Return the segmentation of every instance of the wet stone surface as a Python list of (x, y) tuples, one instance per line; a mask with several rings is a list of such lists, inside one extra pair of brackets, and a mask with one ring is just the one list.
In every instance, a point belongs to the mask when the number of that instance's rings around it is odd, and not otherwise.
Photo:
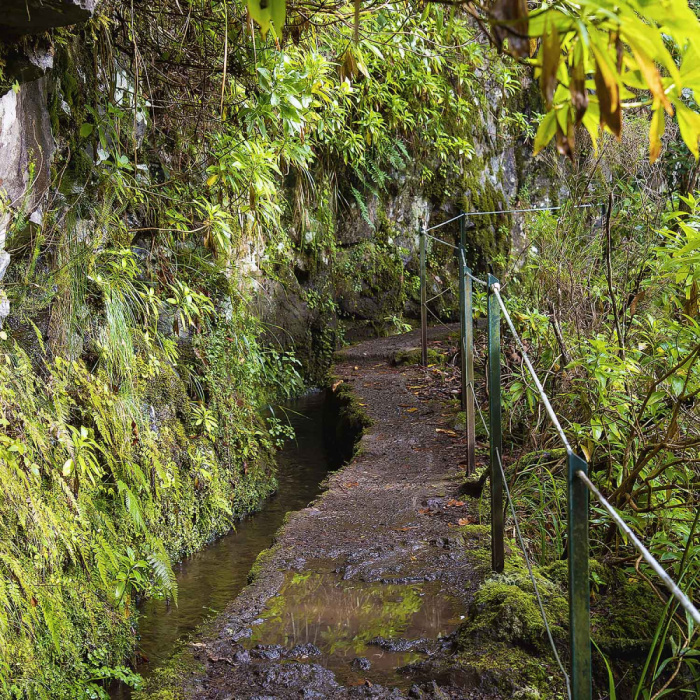
[(327, 489), (312, 505), (291, 515), (277, 537), (273, 550), (258, 564), (254, 582), (243, 590), (218, 619), (206, 638), (193, 645), (194, 657), (203, 670), (193, 673), (185, 683), (185, 697), (207, 700), (270, 698), (453, 698), (482, 697), (451, 679), (431, 677), (431, 659), (450, 656), (455, 630), (464, 619), (474, 590), (483, 579), (483, 567), (465, 544), (459, 525), (475, 521), (475, 503), (458, 500), (463, 477), (464, 440), (449, 429), (451, 418), (444, 412), (451, 388), (447, 387), (442, 397), (422, 390), (429, 381), (426, 370), (414, 366), (394, 367), (389, 360), (395, 351), (417, 340), (410, 335), (368, 342), (346, 350), (335, 370), (338, 379), (349, 385), (374, 424), (363, 437), (356, 459), (327, 478)]

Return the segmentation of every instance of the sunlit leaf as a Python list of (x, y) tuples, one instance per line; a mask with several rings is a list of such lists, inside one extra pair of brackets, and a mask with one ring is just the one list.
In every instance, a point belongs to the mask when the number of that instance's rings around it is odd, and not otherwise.
[(664, 113), (661, 108), (657, 108), (653, 113), (650, 126), (649, 135), (649, 154), (650, 162), (653, 163), (657, 160), (661, 152), (661, 137), (665, 128), (665, 122)]
[(681, 135), (688, 148), (697, 159), (699, 155), (698, 148), (698, 140), (700, 136), (700, 115), (689, 108), (679, 100), (674, 102), (676, 112), (676, 116), (679, 126)]

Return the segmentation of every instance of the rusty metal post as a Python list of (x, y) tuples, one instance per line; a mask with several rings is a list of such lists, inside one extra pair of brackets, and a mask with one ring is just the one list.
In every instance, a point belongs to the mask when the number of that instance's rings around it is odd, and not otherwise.
[(466, 471), (469, 476), (475, 472), (475, 430), (476, 424), (474, 380), (474, 343), (473, 320), (473, 285), (470, 268), (465, 266), (466, 289), (465, 300), (465, 319), (466, 373), (467, 395), (465, 412), (466, 416), (467, 462), (467, 467)]
[(467, 285), (469, 280), (466, 275), (466, 267), (463, 247), (460, 245), (458, 252), (459, 290), (460, 328), (460, 351), (461, 373), (460, 377), (461, 383), (461, 406), (463, 410), (467, 411), (469, 390), (467, 376), (467, 354), (468, 350), (467, 339), (467, 325), (469, 321), (467, 318)]

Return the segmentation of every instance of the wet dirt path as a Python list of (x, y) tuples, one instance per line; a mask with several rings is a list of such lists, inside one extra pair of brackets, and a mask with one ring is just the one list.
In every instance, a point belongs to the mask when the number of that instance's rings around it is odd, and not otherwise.
[[(418, 335), (412, 334), (366, 342), (343, 351), (335, 368), (336, 379), (351, 387), (363, 410), (375, 421), (360, 441), (358, 454), (351, 463), (329, 477), (326, 491), (309, 507), (292, 514), (276, 538), (276, 545), (257, 562), (253, 581), (220, 616), (206, 638), (189, 645), (201, 671), (190, 672), (184, 682), (186, 697), (213, 700), (280, 698), (421, 697), (429, 698), (466, 697), (426, 676), (424, 659), (449, 655), (450, 637), (466, 614), (471, 596), (482, 577), (458, 526), (474, 520), (474, 502), (461, 502), (458, 493), (463, 480), (464, 441), (451, 430), (455, 412), (446, 407), (455, 385), (441, 386), (437, 392), (431, 371), (413, 365), (393, 367), (390, 360), (398, 350), (416, 347)], [(447, 331), (432, 330), (433, 338)]]

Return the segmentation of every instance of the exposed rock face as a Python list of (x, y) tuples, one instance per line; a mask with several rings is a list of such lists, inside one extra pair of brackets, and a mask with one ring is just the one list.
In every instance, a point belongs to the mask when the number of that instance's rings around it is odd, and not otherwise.
[(96, 4), (96, 0), (3, 0), (0, 16), (0, 38), (5, 39), (23, 35), (43, 32), (53, 27), (64, 26), (85, 21), (92, 15)]
[[(3, 0), (0, 15), (0, 41), (10, 44), (5, 60), (5, 79), (21, 83), (19, 91), (10, 90), (0, 97), (0, 281), (4, 276), (10, 261), (10, 256), (5, 250), (7, 232), (14, 211), (22, 210), (32, 224), (41, 225), (43, 214), (42, 205), (49, 187), (50, 167), (55, 148), (48, 115), (46, 82), (43, 76), (53, 67), (53, 48), (43, 46), (41, 41), (32, 48), (11, 46), (12, 42), (23, 35), (42, 33), (52, 28), (86, 21), (92, 16), (97, 0)], [(0, 289), (0, 325), (10, 313), (9, 303), (4, 291)]]
[[(47, 106), (46, 78), (41, 79), (21, 85), (18, 92), (11, 90), (0, 98), (0, 280), (4, 277), (11, 256), (4, 250), (8, 228), (14, 211), (22, 210), (33, 224), (40, 224), (43, 216), (43, 203), (50, 183), (50, 166), (54, 151), (54, 141), (51, 131)], [(0, 322), (9, 314), (9, 305), (3, 298), (0, 302)]]

